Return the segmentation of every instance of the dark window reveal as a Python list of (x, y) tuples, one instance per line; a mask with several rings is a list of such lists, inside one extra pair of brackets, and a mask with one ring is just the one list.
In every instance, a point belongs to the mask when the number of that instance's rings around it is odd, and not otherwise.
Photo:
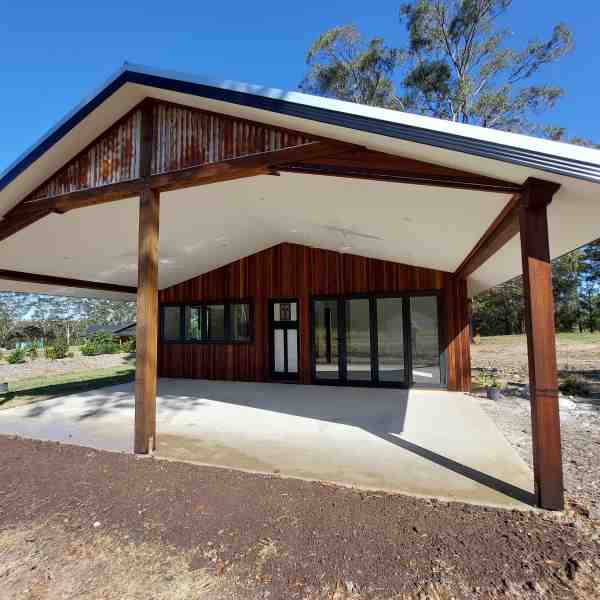
[(161, 339), (165, 342), (211, 343), (250, 342), (252, 338), (251, 309), (249, 302), (238, 302), (234, 303), (222, 303), (179, 305), (162, 305), (161, 310)]

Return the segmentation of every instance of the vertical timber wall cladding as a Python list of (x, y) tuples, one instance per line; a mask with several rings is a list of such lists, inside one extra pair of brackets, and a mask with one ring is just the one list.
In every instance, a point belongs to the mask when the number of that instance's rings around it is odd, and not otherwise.
[(266, 381), (269, 375), (268, 302), (270, 298), (299, 298), (300, 365), (299, 369), (300, 382), (307, 383), (311, 381), (309, 314), (311, 296), (376, 292), (387, 293), (410, 291), (441, 290), (443, 309), (440, 318), (448, 366), (448, 389), (468, 391), (470, 386), (470, 363), (466, 282), (456, 280), (448, 273), (287, 243), (286, 242), (159, 292), (159, 303), (253, 299), (254, 341), (250, 344), (159, 344), (159, 375), (165, 377), (182, 377), (250, 381)]

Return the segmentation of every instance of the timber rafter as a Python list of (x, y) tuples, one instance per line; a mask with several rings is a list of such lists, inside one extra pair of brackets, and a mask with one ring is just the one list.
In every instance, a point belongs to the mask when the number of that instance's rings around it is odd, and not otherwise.
[(519, 193), (521, 185), (370, 150), (358, 145), (313, 136), (158, 101), (147, 98), (105, 132), (30, 195), (4, 216), (0, 223), (0, 237), (1, 241), (50, 214), (62, 214), (75, 209), (132, 198), (149, 189), (162, 192), (263, 175), (277, 175), (281, 173), (297, 173), (501, 193)]

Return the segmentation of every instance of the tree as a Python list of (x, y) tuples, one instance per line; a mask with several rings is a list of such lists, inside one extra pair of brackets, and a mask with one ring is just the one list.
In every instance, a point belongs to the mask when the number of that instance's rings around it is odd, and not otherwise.
[(573, 49), (572, 35), (565, 24), (556, 24), (547, 40), (532, 40), (524, 48), (516, 49), (509, 46), (510, 31), (500, 26), (500, 19), (512, 4), (512, 0), (412, 0), (400, 6), (400, 20), (407, 30), (408, 46), (406, 50), (390, 48), (380, 36), (365, 42), (355, 27), (349, 25), (336, 27), (322, 34), (309, 50), (306, 56), (308, 71), (299, 88), (309, 92), (355, 102), (392, 108), (460, 122), (513, 131), (540, 134), (555, 138), (565, 134), (560, 128), (538, 125), (535, 118), (554, 105), (563, 95), (562, 87), (543, 83), (530, 83), (543, 67), (562, 58)]
[(558, 331), (571, 331), (580, 323), (581, 315), (581, 310), (579, 294), (579, 274), (580, 270), (581, 254), (579, 250), (575, 250), (554, 260), (552, 264), (552, 275), (553, 291), (555, 307), (555, 317), (556, 327)]
[(473, 298), (473, 324), (474, 332), (483, 335), (508, 335), (522, 333), (523, 329), (524, 312), (522, 279), (519, 277), (489, 290)]
[(585, 315), (584, 320), (591, 333), (600, 327), (600, 239), (582, 248), (581, 253), (581, 283), (580, 285), (582, 309)]
[(532, 40), (522, 49), (509, 48), (507, 42), (512, 32), (499, 26), (499, 19), (511, 6), (513, 0), (413, 0), (402, 5), (400, 9), (401, 22), (405, 24), (409, 39), (409, 54), (412, 64), (403, 81), (406, 92), (404, 103), (410, 110), (441, 118), (511, 131), (534, 133), (541, 128), (532, 121), (532, 117), (552, 107), (563, 94), (562, 88), (556, 85), (527, 83), (544, 66), (560, 59), (573, 49), (572, 35), (565, 24), (556, 24), (548, 40)]
[(396, 100), (392, 76), (403, 56), (401, 51), (387, 47), (381, 38), (374, 38), (368, 42), (364, 41), (354, 26), (348, 25), (333, 28), (321, 35), (309, 49), (305, 60), (309, 68), (300, 86), (300, 90), (319, 95), (334, 97), (353, 102), (375, 106), (394, 107)]

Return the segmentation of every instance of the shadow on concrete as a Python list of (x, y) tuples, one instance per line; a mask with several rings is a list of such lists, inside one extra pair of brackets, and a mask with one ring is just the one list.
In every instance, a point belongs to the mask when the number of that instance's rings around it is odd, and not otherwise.
[[(272, 389), (280, 384), (240, 384), (244, 387), (237, 388), (235, 383), (211, 382), (207, 399), (262, 410), (271, 411), (360, 428), (375, 436), (458, 474), (530, 506), (535, 506), (535, 496), (529, 491), (516, 486), (399, 437), (404, 431), (409, 395), (409, 390), (370, 388), (311, 386), (295, 386), (281, 384), (281, 394), (274, 394)], [(187, 410), (189, 397), (160, 394), (161, 400), (172, 410)], [(194, 402), (195, 407), (203, 404)], [(260, 390), (261, 385), (268, 389)]]
[[(535, 499), (533, 493), (399, 437), (404, 432), (409, 396), (409, 390), (393, 389), (294, 385), (203, 381), (199, 380), (191, 395), (188, 390), (182, 390), (183, 394), (162, 393), (171, 386), (183, 384), (181, 380), (162, 379), (159, 383), (159, 414), (176, 413), (211, 407), (210, 400), (262, 411), (275, 412), (292, 416), (324, 421), (359, 428), (385, 441), (460, 475), (528, 505), (535, 505)], [(73, 418), (77, 421), (88, 421), (107, 416), (127, 416), (134, 409), (133, 389), (104, 389), (85, 398), (84, 410)], [(29, 418), (36, 418), (53, 409), (69, 402), (69, 397), (61, 397), (59, 404), (42, 402), (36, 404), (29, 409), (25, 416)], [(194, 380), (183, 380), (189, 384)]]

